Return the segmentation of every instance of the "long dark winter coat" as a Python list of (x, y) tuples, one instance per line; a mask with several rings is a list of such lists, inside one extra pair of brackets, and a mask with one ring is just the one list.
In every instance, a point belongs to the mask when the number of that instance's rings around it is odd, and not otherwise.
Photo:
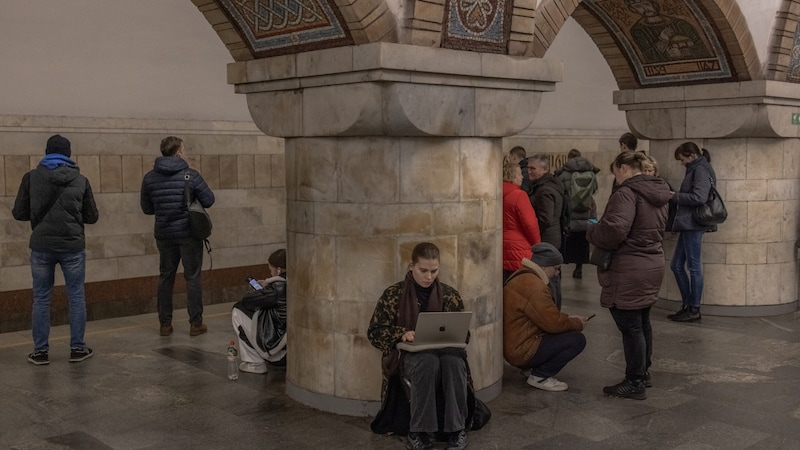
[(531, 182), (529, 197), (537, 218), (542, 242), (547, 242), (557, 248), (561, 248), (562, 233), (561, 224), (561, 217), (563, 209), (563, 204), (566, 194), (565, 188), (559, 180), (551, 173), (546, 173), (539, 179)]
[(604, 270), (598, 269), (598, 279), (602, 289), (601, 296), (602, 307), (630, 310), (640, 309), (650, 306), (656, 302), (663, 277), (665, 262), (662, 244), (670, 192), (668, 185), (663, 179), (647, 175), (637, 175), (625, 181), (613, 190), (599, 224), (589, 225), (586, 235), (590, 243), (602, 249), (615, 250), (610, 269)]

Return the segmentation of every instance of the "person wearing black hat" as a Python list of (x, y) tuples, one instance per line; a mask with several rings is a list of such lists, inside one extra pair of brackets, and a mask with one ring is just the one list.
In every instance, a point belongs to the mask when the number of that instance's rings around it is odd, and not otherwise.
[(560, 253), (552, 244), (542, 242), (533, 246), (532, 261), (526, 258), (522, 260), (522, 268), (510, 276), (503, 289), (503, 349), (505, 359), (513, 366), (530, 371), (526, 383), (533, 387), (548, 391), (563, 391), (569, 389), (567, 384), (555, 378), (562, 368), (584, 350), (586, 343), (585, 337), (581, 332), (588, 321), (587, 317), (569, 315), (559, 311), (552, 297), (548, 282), (559, 273), (563, 259)]
[(56, 264), (60, 265), (64, 276), (70, 329), (70, 363), (83, 361), (93, 356), (93, 350), (85, 345), (86, 310), (84, 284), (85, 280), (85, 242), (84, 225), (97, 223), (99, 216), (89, 181), (81, 174), (75, 162), (71, 158), (71, 145), (69, 140), (59, 135), (48, 138), (44, 157), (36, 168), (23, 176), (12, 212), (16, 220), (31, 222), (32, 233), (30, 239), (33, 306), (32, 311), (32, 332), (35, 350), (26, 357), (34, 365), (49, 365), (50, 306)]

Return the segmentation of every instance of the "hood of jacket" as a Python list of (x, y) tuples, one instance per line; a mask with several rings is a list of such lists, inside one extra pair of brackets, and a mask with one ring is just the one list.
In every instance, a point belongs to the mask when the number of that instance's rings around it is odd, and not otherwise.
[(156, 159), (154, 165), (154, 171), (161, 174), (170, 175), (186, 170), (189, 166), (185, 160), (179, 157), (171, 156), (161, 156)]
[(576, 157), (568, 160), (557, 172), (558, 175), (561, 171), (570, 172), (580, 172), (591, 171), (595, 173), (599, 173), (600, 169), (592, 164), (587, 158), (583, 157)]
[(532, 191), (543, 188), (549, 186), (558, 192), (564, 192), (564, 187), (560, 180), (551, 173), (546, 173), (541, 177), (537, 180), (531, 182), (531, 187)]
[(43, 165), (37, 166), (37, 171), (40, 176), (49, 183), (61, 187), (65, 187), (72, 183), (76, 178), (80, 176), (80, 172), (77, 166), (61, 165), (53, 169), (50, 169)]
[(623, 186), (627, 186), (642, 198), (650, 204), (656, 207), (661, 207), (667, 204), (671, 198), (670, 189), (666, 181), (659, 177), (647, 175), (637, 175), (626, 180), (620, 185), (615, 188), (615, 190)]

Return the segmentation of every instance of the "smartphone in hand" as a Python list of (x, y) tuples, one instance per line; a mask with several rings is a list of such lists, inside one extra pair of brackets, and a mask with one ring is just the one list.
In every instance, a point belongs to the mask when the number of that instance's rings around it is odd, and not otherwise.
[(250, 276), (248, 276), (247, 279), (248, 282), (253, 289), (257, 291), (263, 289), (263, 288), (257, 280)]
[(592, 224), (597, 224), (598, 222), (598, 220), (596, 219), (589, 219), (586, 221)]

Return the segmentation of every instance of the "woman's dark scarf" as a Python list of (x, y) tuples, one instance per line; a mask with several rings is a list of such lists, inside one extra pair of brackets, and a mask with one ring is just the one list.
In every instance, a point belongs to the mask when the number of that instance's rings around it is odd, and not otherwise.
[[(420, 311), (420, 307), (416, 287), (417, 285), (414, 280), (412, 271), (410, 269), (406, 275), (402, 292), (400, 298), (400, 302), (398, 306), (398, 315), (396, 325), (400, 326), (408, 330), (415, 330), (418, 315)], [(441, 285), (437, 276), (431, 287), (432, 287), (425, 311), (442, 311), (443, 307)]]

